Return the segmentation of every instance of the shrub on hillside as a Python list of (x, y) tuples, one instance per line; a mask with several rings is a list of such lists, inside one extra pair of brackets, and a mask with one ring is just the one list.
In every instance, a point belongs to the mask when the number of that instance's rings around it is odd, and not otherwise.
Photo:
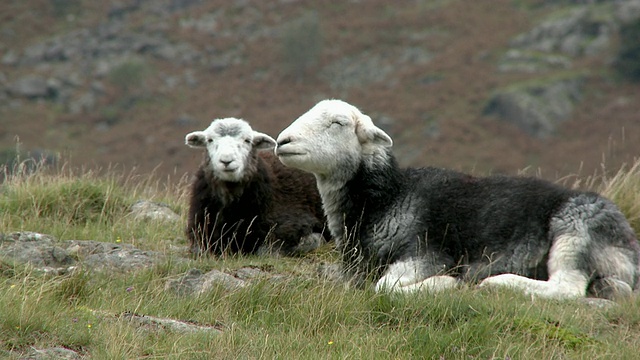
[(59, 18), (63, 18), (70, 15), (76, 15), (80, 12), (82, 5), (80, 0), (50, 0), (51, 11), (55, 17)]
[(284, 63), (287, 71), (298, 79), (303, 77), (307, 69), (317, 64), (322, 48), (322, 39), (318, 15), (314, 13), (310, 13), (303, 16), (286, 26), (282, 35), (282, 54)]
[(109, 81), (124, 92), (129, 93), (134, 89), (140, 87), (142, 82), (148, 73), (148, 68), (144, 62), (136, 60), (130, 60), (132, 61), (127, 61), (120, 64), (111, 69), (108, 75)]
[(625, 79), (636, 82), (640, 82), (640, 19), (638, 19), (621, 26), (620, 31), (620, 48), (614, 65), (619, 74), (621, 74)]

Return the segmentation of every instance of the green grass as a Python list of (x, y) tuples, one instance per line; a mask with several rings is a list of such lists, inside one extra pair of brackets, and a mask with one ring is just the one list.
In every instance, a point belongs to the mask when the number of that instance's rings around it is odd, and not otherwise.
[[(17, 358), (19, 353), (35, 348), (63, 346), (95, 359), (164, 358), (175, 359), (307, 359), (414, 359), (626, 359), (636, 358), (640, 340), (640, 299), (622, 300), (616, 308), (602, 309), (574, 301), (551, 301), (536, 299), (505, 290), (458, 289), (438, 294), (423, 293), (407, 296), (374, 293), (371, 289), (353, 289), (315, 276), (314, 271), (319, 262), (336, 260), (331, 250), (325, 250), (302, 258), (243, 257), (159, 263), (151, 268), (126, 274), (78, 272), (60, 276), (46, 276), (25, 265), (0, 264), (0, 357)], [(182, 225), (135, 221), (127, 216), (128, 207), (139, 198), (165, 202), (184, 217), (185, 207), (184, 183), (166, 187), (145, 177), (111, 171), (107, 176), (88, 171), (74, 172), (64, 168), (53, 173), (40, 172), (10, 176), (0, 187), (0, 229), (4, 232), (27, 230), (51, 234), (62, 240), (85, 239), (114, 242), (117, 236), (145, 250), (164, 251), (171, 245), (185, 246)], [(252, 264), (285, 276), (276, 280), (264, 280), (236, 290), (228, 290), (221, 286), (199, 296), (183, 296), (164, 290), (167, 280), (184, 274), (189, 268), (231, 270)], [(640, 164), (612, 176), (584, 179), (582, 185), (603, 192), (616, 201), (638, 229), (640, 214)], [(119, 315), (126, 312), (170, 318), (220, 327), (221, 334), (199, 333), (188, 334), (136, 326)]]
[(179, 181), (175, 188), (161, 185), (158, 181), (132, 173), (127, 173), (114, 169), (106, 170), (107, 175), (102, 175), (97, 171), (76, 171), (63, 167), (56, 171), (41, 171), (34, 173), (18, 167), (17, 174), (8, 174), (5, 183), (0, 185), (0, 229), (7, 231), (33, 231), (52, 235), (60, 239), (92, 240), (112, 242), (117, 239), (149, 247), (156, 251), (164, 245), (168, 246), (167, 240), (173, 241), (182, 234), (182, 225), (157, 222), (148, 222), (142, 223), (135, 221), (128, 216), (131, 205), (142, 199), (166, 203), (175, 211), (180, 214), (184, 212), (184, 183)]

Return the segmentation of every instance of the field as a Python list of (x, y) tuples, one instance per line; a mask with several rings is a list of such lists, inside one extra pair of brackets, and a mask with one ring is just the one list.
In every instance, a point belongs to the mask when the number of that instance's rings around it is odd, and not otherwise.
[[(0, 355), (15, 359), (36, 349), (63, 347), (87, 358), (104, 359), (160, 358), (191, 359), (295, 359), (300, 358), (425, 359), (633, 359), (640, 345), (640, 299), (621, 300), (612, 306), (583, 301), (555, 301), (535, 299), (505, 290), (480, 290), (472, 287), (436, 294), (423, 293), (405, 296), (375, 293), (370, 289), (358, 289), (318, 276), (318, 266), (336, 261), (337, 257), (330, 245), (302, 258), (284, 258), (249, 256), (239, 257), (191, 259), (170, 249), (187, 246), (182, 231), (186, 209), (185, 178), (159, 182), (149, 175), (138, 175), (113, 169), (107, 171), (75, 170), (63, 166), (53, 171), (42, 170), (30, 173), (18, 169), (0, 185), (0, 232), (31, 231), (52, 235), (61, 240), (73, 239), (130, 243), (139, 248), (171, 254), (167, 260), (145, 269), (128, 273), (86, 271), (81, 268), (64, 275), (45, 275), (28, 265), (15, 263), (5, 259), (0, 262), (0, 280), (3, 290), (0, 296)], [(248, 266), (257, 267), (272, 275), (235, 290), (219, 286), (198, 296), (185, 296), (164, 290), (166, 282), (192, 269), (227, 271)], [(600, 191), (617, 202), (636, 230), (640, 230), (640, 161), (635, 166), (621, 170), (611, 177), (571, 178), (566, 185)], [(140, 222), (127, 216), (129, 205), (141, 198), (165, 203), (182, 216), (182, 221), (171, 224), (152, 221)], [(180, 320), (190, 324), (214, 327), (216, 331), (183, 332), (160, 326), (143, 326), (130, 320), (133, 314)]]

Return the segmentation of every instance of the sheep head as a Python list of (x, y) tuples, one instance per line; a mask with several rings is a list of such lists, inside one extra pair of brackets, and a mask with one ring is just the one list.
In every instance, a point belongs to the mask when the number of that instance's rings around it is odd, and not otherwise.
[(386, 148), (392, 146), (392, 139), (382, 130), (374, 125), (370, 117), (364, 114), (357, 108), (343, 101), (337, 100), (323, 100), (297, 119), (288, 127), (280, 133), (277, 139), (276, 154), (283, 164), (322, 176), (326, 176), (339, 172), (354, 172), (362, 161), (368, 158), (386, 154)]
[(254, 131), (246, 121), (234, 118), (214, 119), (206, 130), (192, 132), (186, 135), (185, 144), (193, 148), (205, 148), (208, 156), (207, 165), (216, 178), (224, 181), (239, 182), (246, 178), (256, 163), (255, 152), (260, 149), (272, 148), (277, 142), (268, 135)]

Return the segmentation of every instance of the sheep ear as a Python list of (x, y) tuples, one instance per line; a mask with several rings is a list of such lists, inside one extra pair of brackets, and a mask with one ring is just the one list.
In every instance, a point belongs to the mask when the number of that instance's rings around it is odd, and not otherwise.
[(387, 147), (392, 147), (393, 142), (390, 136), (386, 134), (383, 130), (375, 126), (372, 121), (370, 117), (361, 113), (357, 113), (355, 118), (356, 126), (355, 130), (359, 140), (362, 144), (368, 143), (382, 146)]
[(203, 131), (197, 131), (196, 132), (192, 132), (186, 135), (185, 138), (185, 144), (193, 148), (199, 148), (206, 147), (206, 137)]
[(253, 144), (254, 148), (259, 149), (266, 149), (270, 148), (275, 147), (276, 143), (276, 140), (266, 134), (254, 131), (253, 136)]

